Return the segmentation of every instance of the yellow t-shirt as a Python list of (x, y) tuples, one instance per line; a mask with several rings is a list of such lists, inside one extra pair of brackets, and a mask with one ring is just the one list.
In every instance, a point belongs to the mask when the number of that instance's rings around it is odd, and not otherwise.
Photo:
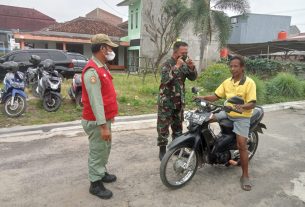
[[(246, 103), (252, 102), (256, 102), (256, 85), (254, 81), (250, 78), (245, 76), (239, 81), (234, 83), (234, 79), (233, 78), (229, 78), (224, 81), (215, 91), (215, 95), (219, 97), (219, 98), (228, 99), (234, 96), (238, 96), (242, 98), (245, 102)], [(252, 115), (252, 111), (254, 110), (246, 110), (241, 114), (239, 114), (235, 112), (230, 112), (228, 115), (232, 117), (251, 117)]]

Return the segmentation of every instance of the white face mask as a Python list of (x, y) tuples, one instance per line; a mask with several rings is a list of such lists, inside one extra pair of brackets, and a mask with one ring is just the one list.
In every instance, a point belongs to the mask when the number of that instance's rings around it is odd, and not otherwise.
[(116, 54), (112, 51), (113, 52), (108, 52), (107, 56), (106, 54), (106, 59), (109, 61), (111, 61), (115, 58)]

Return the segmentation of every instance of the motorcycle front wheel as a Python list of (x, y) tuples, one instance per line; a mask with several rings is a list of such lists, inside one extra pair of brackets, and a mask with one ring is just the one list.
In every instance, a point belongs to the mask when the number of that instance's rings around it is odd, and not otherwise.
[(26, 109), (27, 104), (26, 99), (25, 97), (18, 95), (17, 94), (14, 98), (13, 104), (11, 104), (12, 98), (12, 96), (11, 96), (5, 100), (4, 107), (4, 113), (9, 117), (18, 117), (23, 114)]
[(61, 105), (62, 99), (61, 101), (61, 97), (55, 94), (51, 93), (47, 94), (46, 94), (43, 99), (43, 107), (46, 111), (51, 112), (57, 111)]
[(176, 189), (183, 187), (186, 183), (190, 181), (195, 174), (197, 170), (199, 157), (198, 154), (189, 147), (184, 145), (183, 145), (176, 148), (169, 150), (165, 155), (161, 162), (160, 171), (160, 177), (163, 184), (169, 188)]

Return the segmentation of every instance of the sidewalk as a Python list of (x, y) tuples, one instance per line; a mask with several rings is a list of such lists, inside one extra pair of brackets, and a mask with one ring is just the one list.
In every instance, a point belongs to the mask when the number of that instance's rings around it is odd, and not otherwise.
[[(80, 120), (75, 121), (50, 124), (39, 125), (25, 126), (17, 126), (9, 128), (0, 128), (0, 141), (4, 142), (9, 141), (9, 142), (20, 141), (27, 141), (39, 139), (44, 138), (49, 138), (55, 136), (80, 136), (85, 135), (81, 125)], [(115, 122), (112, 127), (112, 131), (123, 131), (143, 129), (153, 128), (156, 127), (156, 122), (157, 114), (147, 114), (149, 115), (127, 116), (123, 116), (117, 117)], [(296, 102), (289, 102), (274, 104), (269, 104), (263, 106), (265, 112), (269, 112), (273, 111), (289, 109), (305, 109), (305, 101), (298, 101)]]

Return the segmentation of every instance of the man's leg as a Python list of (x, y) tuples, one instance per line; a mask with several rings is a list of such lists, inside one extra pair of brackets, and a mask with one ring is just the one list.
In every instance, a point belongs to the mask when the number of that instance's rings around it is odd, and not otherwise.
[(96, 123), (92, 121), (82, 121), (83, 128), (88, 136), (89, 134), (89, 155), (88, 159), (89, 179), (91, 183), (89, 191), (90, 193), (99, 197), (105, 199), (112, 197), (112, 192), (104, 187), (102, 182), (102, 178), (104, 177), (106, 170), (105, 166), (108, 160), (109, 154), (110, 152), (111, 142), (108, 142), (101, 139), (100, 127), (96, 125)]
[(251, 190), (251, 184), (249, 180), (248, 164), (249, 162), (248, 154), (247, 139), (249, 132), (250, 123), (250, 119), (246, 118), (241, 118), (237, 119), (234, 119), (234, 128), (233, 130), (236, 135), (237, 144), (237, 148), (239, 149), (240, 158), (240, 162), (242, 170), (242, 175), (240, 180), (242, 189), (247, 191)]
[(159, 106), (158, 108), (157, 127), (158, 136), (157, 140), (157, 144), (160, 148), (159, 154), (159, 158), (161, 161), (166, 152), (166, 146), (168, 143), (169, 130), (169, 126), (171, 122), (171, 109), (164, 107)]
[(184, 113), (183, 115), (184, 111), (182, 107), (181, 109), (177, 109), (173, 110), (173, 114), (172, 115), (173, 118), (171, 126), (172, 132), (172, 136), (173, 140), (177, 137), (181, 135), (182, 135), (183, 129), (183, 125), (182, 125), (184, 118)]

